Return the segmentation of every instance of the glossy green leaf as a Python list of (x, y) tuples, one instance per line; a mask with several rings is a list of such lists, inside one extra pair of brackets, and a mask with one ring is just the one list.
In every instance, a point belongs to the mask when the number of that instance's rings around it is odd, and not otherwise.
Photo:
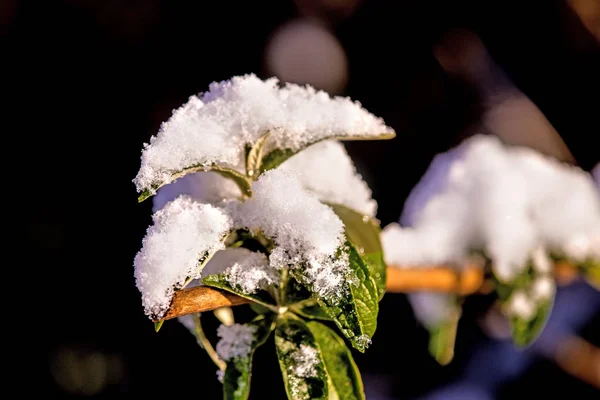
[(278, 148), (265, 155), (259, 172), (262, 173), (277, 167), (289, 158), (313, 144), (326, 140), (354, 141), (369, 140), (383, 140), (395, 138), (395, 133), (386, 133), (375, 136), (371, 135), (334, 136), (330, 136), (308, 144), (304, 147), (300, 149), (294, 150), (287, 148)]
[(259, 170), (261, 174), (267, 171), (275, 168), (297, 153), (290, 149), (275, 149), (270, 152), (264, 156)]
[[(217, 173), (226, 178), (233, 180), (238, 186), (243, 194), (247, 196), (251, 196), (251, 185), (246, 176), (233, 169), (213, 164), (210, 165), (202, 164), (200, 165), (195, 165), (172, 174), (168, 183), (174, 182), (176, 180), (188, 174), (204, 171), (212, 171)], [(138, 198), (138, 202), (141, 202), (154, 195), (159, 188), (167, 184), (167, 182), (163, 182), (159, 184), (153, 185), (151, 189), (147, 189), (140, 194)]]
[(275, 332), (275, 343), (280, 366), (287, 395), (290, 400), (329, 399), (328, 376), (318, 346), (312, 333), (304, 322), (291, 314), (287, 313), (278, 317)]
[(341, 331), (350, 341), (353, 347), (362, 352), (368, 347), (375, 332), (377, 324), (378, 308), (378, 296), (377, 285), (371, 276), (368, 268), (356, 249), (350, 242), (346, 242), (344, 250), (348, 252), (349, 266), (353, 274), (352, 278), (345, 283), (347, 289), (341, 298), (328, 298), (316, 297), (323, 311), (334, 321)]
[(319, 304), (317, 300), (312, 298), (307, 300), (294, 304), (290, 306), (290, 310), (295, 313), (306, 318), (312, 319), (327, 320), (332, 320), (323, 310)]
[(346, 345), (343, 339), (332, 330), (323, 324), (316, 321), (309, 321), (307, 325), (319, 347), (329, 379), (329, 387), (330, 399), (335, 398), (343, 400), (360, 400), (365, 398), (364, 389), (359, 371), (354, 361), (350, 350)]
[(224, 274), (211, 274), (202, 279), (202, 281), (205, 285), (221, 289), (237, 295), (244, 298), (257, 303), (274, 311), (278, 310), (277, 309), (271, 296), (265, 290), (260, 290), (256, 293), (252, 294), (248, 294), (237, 288), (232, 286), (227, 280)]
[(246, 147), (246, 175), (251, 178), (255, 178), (259, 174), (262, 163), (263, 155), (263, 150), (266, 142), (270, 136), (270, 132), (267, 132), (252, 145)]
[(371, 275), (377, 284), (379, 299), (381, 299), (385, 293), (386, 289), (387, 269), (384, 259), (382, 245), (380, 239), (381, 229), (378, 220), (363, 214), (355, 210), (340, 204), (327, 203), (342, 221), (345, 226), (345, 231), (347, 239), (354, 244), (369, 268)]
[(274, 315), (260, 315), (246, 325), (254, 326), (255, 330), (255, 337), (251, 345), (251, 349), (248, 355), (241, 357), (237, 357), (227, 361), (223, 379), (223, 396), (224, 400), (244, 400), (248, 398), (250, 391), (251, 376), (252, 358), (255, 351), (258, 347), (265, 343), (275, 326), (275, 322)]

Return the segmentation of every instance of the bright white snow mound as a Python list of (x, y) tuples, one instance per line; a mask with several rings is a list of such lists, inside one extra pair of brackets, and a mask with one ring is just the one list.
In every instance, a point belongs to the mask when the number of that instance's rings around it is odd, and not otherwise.
[(141, 167), (134, 181), (139, 191), (151, 189), (156, 185), (170, 182), (172, 174), (192, 166), (216, 164), (238, 169), (243, 163), (245, 143), (253, 144), (267, 132), (271, 132), (266, 150), (277, 148), (299, 150), (312, 143), (332, 137), (374, 137), (393, 134), (393, 130), (385, 125), (384, 121), (365, 110), (359, 103), (343, 97), (331, 97), (326, 93), (307, 86), (288, 84), (281, 86), (275, 77), (264, 81), (252, 74), (210, 84), (208, 91), (197, 96), (191, 96), (187, 103), (173, 112), (172, 116), (144, 148), (141, 159)]
[(137, 254), (134, 261), (136, 284), (142, 294), (142, 301), (147, 315), (160, 318), (168, 309), (175, 289), (182, 287), (186, 280), (190, 278), (199, 277), (198, 263), (206, 253), (213, 253), (224, 247), (222, 240), (231, 228), (231, 219), (221, 209), (205, 204), (198, 203), (186, 196), (180, 196), (153, 215), (153, 225), (148, 228), (142, 248)]
[(383, 230), (382, 237), (387, 263), (394, 265), (416, 266), (428, 264), (461, 263), (471, 250), (483, 250), (492, 259), (495, 274), (501, 279), (510, 280), (523, 270), (536, 249), (542, 248), (549, 252), (575, 259), (600, 258), (600, 193), (591, 175), (579, 168), (558, 162), (531, 149), (507, 146), (494, 136), (476, 135), (450, 151), (437, 155), (427, 171), (407, 199), (399, 224), (390, 224)]

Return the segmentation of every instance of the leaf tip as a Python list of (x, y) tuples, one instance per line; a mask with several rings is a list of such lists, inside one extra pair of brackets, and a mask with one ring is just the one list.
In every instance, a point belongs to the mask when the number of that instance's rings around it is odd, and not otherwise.
[(155, 332), (159, 332), (164, 322), (164, 320), (159, 320), (161, 321), (156, 321), (154, 322), (154, 326)]
[(149, 189), (146, 189), (139, 195), (138, 199), (138, 203), (140, 203), (152, 196), (152, 194), (150, 190)]

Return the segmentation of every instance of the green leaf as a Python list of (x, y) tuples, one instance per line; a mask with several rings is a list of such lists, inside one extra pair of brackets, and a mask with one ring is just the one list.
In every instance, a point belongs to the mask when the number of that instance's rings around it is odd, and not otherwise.
[(260, 170), (261, 174), (271, 169), (275, 168), (294, 155), (308, 147), (319, 142), (326, 140), (354, 141), (367, 140), (383, 140), (395, 138), (395, 133), (386, 133), (376, 136), (368, 135), (360, 136), (362, 135), (342, 136), (332, 136), (324, 138), (308, 144), (305, 147), (295, 150), (288, 148), (278, 148), (273, 150), (264, 157)]
[(511, 331), (513, 339), (516, 345), (520, 347), (526, 347), (535, 341), (542, 331), (547, 322), (554, 304), (554, 297), (551, 299), (540, 304), (539, 304), (534, 317), (528, 320), (515, 316), (510, 317)]
[[(517, 315), (508, 315), (511, 327), (511, 331), (514, 343), (520, 347), (526, 347), (535, 341), (542, 331), (546, 324), (551, 312), (554, 302), (554, 295), (549, 300), (543, 301), (530, 300), (536, 302), (536, 308), (533, 317), (529, 319), (522, 318)], [(535, 281), (540, 276), (530, 263), (522, 273), (510, 282), (503, 282), (496, 278), (495, 288), (499, 302), (503, 305), (508, 305), (515, 293), (520, 292), (527, 296), (531, 296), (531, 288)]]
[(285, 161), (297, 153), (290, 149), (275, 149), (265, 155), (262, 161), (260, 168), (260, 174), (277, 167)]
[(353, 359), (351, 352), (346, 345), (343, 339), (338, 336), (335, 332), (320, 322), (315, 321), (311, 321), (306, 324), (313, 335), (321, 353), (329, 379), (329, 386), (330, 398), (336, 398), (346, 400), (357, 400), (365, 398), (364, 389), (359, 371)]
[(440, 322), (437, 326), (429, 330), (429, 352), (436, 360), (441, 365), (446, 365), (452, 361), (454, 354), (455, 342), (459, 319), (461, 314), (459, 309), (457, 307), (445, 320)]
[(350, 341), (353, 347), (362, 352), (368, 347), (375, 332), (377, 324), (378, 308), (378, 293), (376, 284), (369, 271), (367, 266), (352, 243), (348, 242), (343, 250), (348, 252), (349, 266), (354, 275), (350, 282), (345, 282), (346, 290), (341, 299), (327, 299), (315, 296), (324, 312), (334, 321), (341, 331)]
[(323, 310), (320, 306), (317, 300), (312, 298), (307, 300), (294, 304), (290, 306), (290, 311), (295, 313), (306, 318), (313, 319), (325, 320), (329, 321), (331, 319)]
[(259, 173), (262, 163), (264, 146), (270, 135), (270, 132), (266, 132), (265, 134), (254, 143), (254, 145), (247, 145), (246, 150), (246, 175), (251, 178), (255, 178)]
[(264, 344), (275, 327), (275, 322), (274, 315), (259, 315), (254, 320), (247, 324), (256, 328), (255, 337), (251, 345), (251, 349), (248, 355), (244, 357), (237, 357), (227, 361), (225, 372), (223, 378), (223, 396), (224, 400), (244, 400), (248, 398), (250, 389), (252, 358), (256, 348)]
[(288, 312), (277, 319), (275, 334), (275, 343), (280, 366), (287, 395), (290, 400), (329, 399), (328, 377), (319, 348), (312, 333), (304, 322)]
[(232, 286), (227, 280), (224, 274), (211, 274), (202, 279), (202, 281), (205, 285), (221, 289), (237, 295), (244, 298), (257, 303), (274, 311), (278, 311), (271, 297), (266, 291), (260, 290), (254, 294), (248, 294), (237, 288)]
[(164, 322), (164, 320), (162, 320), (154, 322), (154, 324), (155, 332), (159, 332), (159, 331), (161, 328)]
[(248, 304), (250, 305), (250, 307), (255, 313), (260, 314), (264, 314), (272, 312), (272, 310), (258, 303), (252, 302)]
[(158, 189), (168, 183), (170, 183), (188, 174), (204, 171), (213, 171), (221, 175), (226, 178), (233, 180), (239, 187), (243, 195), (247, 196), (251, 196), (251, 185), (249, 180), (241, 173), (233, 169), (213, 164), (208, 165), (206, 164), (201, 164), (192, 166), (172, 174), (168, 182), (163, 182), (152, 186), (152, 188), (144, 190), (138, 197), (138, 202), (141, 202), (154, 195)]
[(384, 260), (382, 245), (380, 239), (381, 229), (378, 220), (363, 214), (355, 210), (340, 204), (327, 203), (344, 223), (346, 236), (356, 247), (369, 268), (370, 273), (377, 285), (380, 301), (386, 291), (387, 267)]

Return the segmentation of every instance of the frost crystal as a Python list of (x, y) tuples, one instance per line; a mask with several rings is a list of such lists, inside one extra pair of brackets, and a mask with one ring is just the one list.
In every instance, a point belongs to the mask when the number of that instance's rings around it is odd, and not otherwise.
[(290, 354), (291, 359), (294, 363), (291, 365), (292, 373), (296, 376), (306, 378), (317, 376), (317, 366), (320, 361), (318, 350), (313, 347), (301, 344), (295, 351)]
[(198, 263), (205, 254), (213, 252), (223, 247), (222, 239), (231, 228), (231, 220), (223, 211), (210, 205), (197, 203), (185, 196), (181, 196), (168, 204), (164, 208), (153, 215), (153, 225), (148, 228), (142, 248), (137, 254), (134, 261), (136, 284), (142, 295), (142, 301), (147, 315), (161, 317), (167, 310), (175, 288), (180, 288), (189, 277), (197, 277), (199, 273), (197, 269)]
[(270, 266), (277, 269), (287, 266), (296, 267), (304, 266), (303, 275), (315, 286), (314, 290), (324, 297), (334, 295), (341, 290), (348, 264), (347, 258), (336, 256), (345, 240), (343, 223), (331, 209), (319, 202), (315, 195), (305, 190), (300, 181), (288, 172), (277, 169), (264, 174), (253, 184), (253, 196), (244, 203), (232, 203), (230, 209), (237, 226), (245, 227), (253, 231), (259, 230), (274, 241), (276, 245), (270, 255)]
[(220, 358), (226, 361), (235, 358), (242, 358), (248, 356), (251, 350), (252, 344), (255, 338), (256, 327), (251, 325), (236, 324), (230, 326), (220, 325), (217, 331), (217, 335), (221, 338), (220, 339), (216, 346), (216, 350)]
[(530, 149), (502, 145), (500, 140), (492, 136), (476, 135), (456, 148), (435, 157), (430, 167), (408, 198), (400, 221), (404, 227), (394, 224), (386, 227), (383, 233), (383, 242), (387, 262), (391, 264), (410, 265), (462, 262), (471, 250), (483, 249), (492, 260), (495, 274), (502, 280), (510, 280), (523, 271), (534, 250), (540, 245), (551, 252), (562, 254), (574, 248), (582, 258), (596, 256), (600, 248), (597, 244), (600, 237), (600, 194), (589, 174), (578, 168), (561, 163)]
[(191, 166), (216, 163), (236, 168), (243, 164), (244, 144), (253, 143), (267, 131), (272, 132), (266, 150), (278, 148), (300, 149), (311, 143), (333, 136), (347, 137), (358, 136), (376, 136), (393, 132), (383, 121), (366, 111), (359, 103), (340, 97), (331, 98), (327, 93), (312, 88), (289, 84), (280, 87), (277, 79), (273, 78), (264, 81), (252, 74), (210, 84), (208, 91), (198, 96), (191, 96), (186, 104), (174, 111), (172, 116), (144, 148), (141, 159), (141, 167), (134, 181), (139, 192), (157, 184), (169, 181), (171, 174)]
[(367, 184), (358, 173), (343, 144), (337, 141), (325, 141), (311, 146), (305, 150), (295, 155), (283, 163), (280, 168), (294, 173), (301, 181), (306, 189), (316, 194), (319, 199), (324, 202), (342, 204), (370, 216), (375, 216), (378, 204), (372, 198), (372, 193)]

